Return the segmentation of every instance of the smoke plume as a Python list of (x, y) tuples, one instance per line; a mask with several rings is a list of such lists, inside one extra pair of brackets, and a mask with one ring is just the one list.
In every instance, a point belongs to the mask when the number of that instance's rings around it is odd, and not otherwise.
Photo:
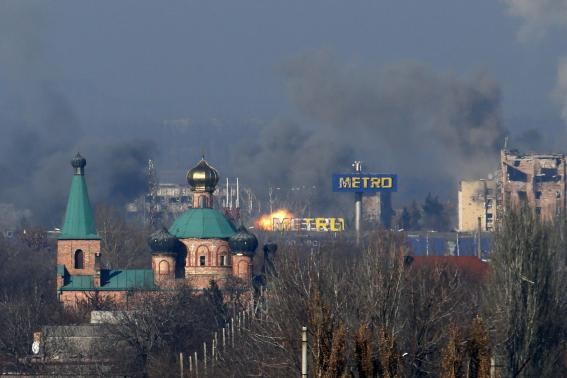
[[(83, 121), (58, 81), (58, 68), (44, 58), (43, 29), (46, 23), (43, 16), (46, 5), (38, 1), (5, 1), (0, 4), (0, 98), (0, 208), (11, 209), (10, 213), (22, 214), (31, 221), (52, 227), (61, 225), (72, 172), (69, 161), (78, 150), (87, 158), (87, 175), (93, 203), (101, 200), (118, 204), (144, 191), (146, 187), (143, 181), (147, 160), (155, 151), (154, 145), (146, 140), (135, 140), (121, 141), (110, 135), (105, 138), (94, 138), (93, 133), (83, 127)], [(12, 218), (4, 214), (5, 221), (9, 223)]]
[(464, 78), (437, 73), (424, 66), (416, 64), (403, 64), (387, 67), (365, 67), (342, 64), (326, 52), (317, 51), (304, 54), (284, 66), (291, 101), (300, 110), (301, 121), (278, 120), (264, 129), (255, 143), (239, 153), (238, 166), (243, 168), (241, 175), (261, 185), (295, 186), (314, 185), (319, 188), (318, 196), (320, 208), (325, 209), (337, 201), (339, 195), (330, 194), (330, 177), (333, 172), (350, 172), (352, 160), (361, 159), (366, 171), (397, 173), (399, 177), (399, 188), (402, 196), (423, 196), (430, 191), (454, 197), (457, 180), (462, 179), (483, 177), (494, 169), (498, 151), (504, 140), (505, 131), (501, 123), (501, 93), (495, 82), (485, 74)]
[(558, 66), (557, 82), (557, 86), (555, 92), (555, 96), (559, 102), (562, 109), (562, 117), (567, 126), (567, 58), (563, 58), (560, 62)]
[(507, 6), (511, 14), (522, 19), (523, 23), (520, 33), (520, 38), (525, 39), (543, 36), (548, 29), (561, 28), (567, 26), (567, 1), (563, 0), (502, 0)]

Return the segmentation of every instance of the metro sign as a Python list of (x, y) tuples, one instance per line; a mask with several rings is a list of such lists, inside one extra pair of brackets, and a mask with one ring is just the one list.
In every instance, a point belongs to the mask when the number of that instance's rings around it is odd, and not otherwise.
[(333, 192), (368, 192), (389, 191), (393, 192), (397, 191), (397, 175), (393, 174), (379, 174), (357, 173), (351, 173), (347, 174), (333, 174), (332, 181)]

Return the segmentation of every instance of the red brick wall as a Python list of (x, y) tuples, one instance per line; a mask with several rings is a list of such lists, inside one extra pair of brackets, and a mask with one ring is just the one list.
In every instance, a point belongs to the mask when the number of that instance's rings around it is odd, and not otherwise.
[[(95, 275), (95, 253), (100, 252), (100, 240), (58, 240), (57, 245), (57, 264), (65, 265), (65, 266), (70, 275)], [(74, 269), (74, 263), (75, 251), (79, 249), (83, 251), (84, 261), (84, 269)]]
[(202, 208), (201, 203), (201, 198), (203, 198), (204, 206), (204, 208), (212, 208), (213, 206), (213, 196), (211, 193), (205, 192), (194, 192), (193, 195), (193, 208)]
[[(78, 302), (87, 300), (89, 296), (93, 295), (93, 292), (85, 291), (62, 291), (59, 297), (59, 299), (63, 304), (65, 308), (71, 309), (76, 308)], [(116, 304), (120, 305), (125, 306), (126, 300), (127, 291), (100, 291), (99, 294), (104, 298), (111, 298)]]
[(175, 278), (175, 274), (176, 262), (175, 255), (170, 253), (161, 253), (157, 254), (152, 254), (152, 269), (154, 273), (154, 279), (156, 283), (166, 280), (170, 280)]
[(234, 275), (240, 278), (247, 283), (249, 283), (252, 277), (252, 262), (251, 258), (245, 255), (234, 255), (232, 260), (233, 266), (232, 265)]
[[(226, 278), (232, 274), (232, 256), (229, 250), (228, 242), (221, 239), (207, 239), (189, 238), (180, 240), (185, 246), (187, 251), (185, 275), (195, 288), (204, 288), (209, 286), (209, 281), (213, 279), (222, 287)], [(205, 256), (205, 266), (200, 266), (200, 256)], [(225, 257), (225, 266), (221, 265), (221, 256)]]

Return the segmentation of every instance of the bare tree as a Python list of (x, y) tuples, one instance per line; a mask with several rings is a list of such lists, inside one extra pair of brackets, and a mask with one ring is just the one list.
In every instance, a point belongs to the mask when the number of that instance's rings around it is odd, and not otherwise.
[(531, 210), (524, 208), (517, 210), (513, 209), (503, 217), (494, 241), (491, 265), (492, 269), (490, 283), (486, 297), (486, 308), (491, 317), (496, 343), (498, 364), (503, 366), (503, 375), (512, 377), (555, 376), (564, 375), (565, 330), (565, 320), (557, 314), (565, 314), (566, 304), (565, 290), (567, 281), (565, 267), (566, 245), (564, 236), (565, 220), (550, 223), (539, 220)]
[(133, 293), (132, 298), (134, 304), (132, 310), (119, 313), (119, 323), (109, 325), (111, 332), (114, 336), (110, 343), (122, 343), (128, 346), (131, 353), (130, 358), (141, 375), (160, 375), (164, 373), (163, 366), (174, 366), (179, 352), (189, 352), (198, 349), (204, 340), (208, 340), (223, 321), (224, 314), (219, 314), (217, 303), (210, 300), (215, 296), (207, 293), (203, 295), (196, 295), (195, 291), (188, 285), (182, 285), (174, 289), (163, 291)]
[(123, 214), (117, 209), (109, 205), (102, 204), (96, 207), (95, 212), (97, 227), (101, 240), (101, 244), (103, 264), (109, 268), (131, 268), (144, 267), (150, 259), (150, 250), (147, 244), (147, 236), (151, 232), (140, 224), (127, 222)]

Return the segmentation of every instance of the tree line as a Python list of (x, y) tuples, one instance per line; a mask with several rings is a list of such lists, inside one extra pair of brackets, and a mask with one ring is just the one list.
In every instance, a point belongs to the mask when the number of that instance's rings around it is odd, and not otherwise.
[[(494, 236), (488, 276), (478, 276), (451, 264), (418, 264), (405, 256), (412, 254), (402, 232), (378, 231), (363, 245), (357, 247), (346, 240), (323, 243), (320, 248), (308, 248), (296, 245), (280, 246), (263, 285), (252, 289), (235, 279), (223, 292), (213, 281), (207, 290), (197, 293), (189, 285), (155, 294), (134, 293), (140, 298), (138, 310), (125, 315), (112, 330), (112, 345), (126, 344), (135, 374), (149, 376), (178, 376), (178, 352), (191, 353), (222, 328), (233, 314), (243, 310), (253, 297), (255, 311), (234, 347), (228, 346), (219, 357), (215, 376), (250, 376), (287, 377), (300, 375), (300, 332), (302, 325), (308, 328), (308, 357), (309, 377), (491, 377), (554, 377), (567, 375), (566, 356), (567, 322), (563, 315), (567, 309), (566, 280), (567, 244), (566, 237), (567, 221), (563, 218), (552, 221), (539, 220), (528, 208), (506, 213)], [(29, 354), (32, 333), (45, 324), (82, 323), (91, 309), (118, 309), (118, 304), (90, 298), (75, 312), (64, 311), (55, 299), (55, 269), (54, 246), (39, 233), (0, 242), (0, 367), (18, 367), (18, 358)]]

